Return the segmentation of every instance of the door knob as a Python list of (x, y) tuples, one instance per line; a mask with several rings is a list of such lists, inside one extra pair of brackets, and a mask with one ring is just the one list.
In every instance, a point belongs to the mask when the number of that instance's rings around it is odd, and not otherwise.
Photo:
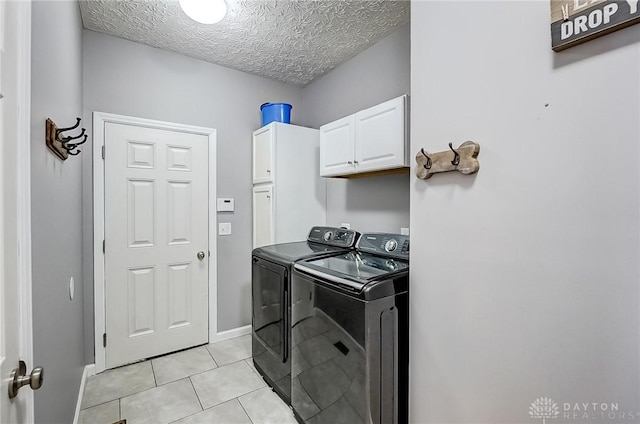
[(35, 367), (29, 376), (26, 376), (26, 365), (24, 361), (19, 361), (19, 368), (15, 369), (11, 372), (9, 386), (8, 384), (9, 398), (11, 399), (17, 396), (18, 390), (25, 385), (29, 385), (34, 390), (39, 389), (43, 383), (43, 376), (44, 372), (42, 367)]
[(199, 251), (197, 254), (197, 258), (201, 261), (205, 258), (205, 252), (203, 251)]

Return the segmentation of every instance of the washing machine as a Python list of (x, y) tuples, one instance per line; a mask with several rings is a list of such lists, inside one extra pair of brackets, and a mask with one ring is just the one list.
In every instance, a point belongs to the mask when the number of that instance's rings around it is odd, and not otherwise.
[(360, 237), (355, 250), (297, 261), (294, 266), (291, 282), (291, 297), (299, 300), (291, 315), (291, 344), (292, 364), (291, 403), (298, 421), (305, 424), (404, 424), (408, 422), (409, 301), (409, 237), (403, 235), (383, 233), (364, 233)]
[(290, 318), (292, 309), (294, 310), (301, 300), (291, 298), (290, 283), (293, 265), (296, 261), (307, 258), (317, 258), (340, 253), (346, 253), (354, 247), (359, 235), (355, 230), (331, 227), (312, 227), (306, 241), (275, 244), (254, 249), (252, 253), (252, 357), (255, 368), (267, 383), (286, 403), (290, 405), (291, 379)]

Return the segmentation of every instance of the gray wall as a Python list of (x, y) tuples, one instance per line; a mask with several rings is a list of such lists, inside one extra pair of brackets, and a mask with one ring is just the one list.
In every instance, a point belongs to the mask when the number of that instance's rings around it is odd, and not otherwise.
[[(266, 101), (281, 101), (293, 104), (292, 123), (299, 122), (296, 112), (302, 101), (302, 90), (295, 87), (106, 35), (85, 30), (83, 34), (84, 74), (84, 117), (90, 121), (93, 111), (97, 111), (217, 128), (217, 197), (235, 197), (235, 213), (218, 213), (218, 221), (232, 223), (233, 232), (231, 236), (218, 237), (218, 332), (250, 324), (250, 257), (252, 245), (251, 227), (251, 148), (252, 132), (260, 126), (259, 106)], [(87, 281), (85, 303), (87, 349), (86, 360), (93, 363), (93, 329), (92, 226), (91, 148), (86, 148), (84, 154), (84, 199), (85, 257), (84, 274)]]
[[(549, 397), (557, 403), (561, 414), (553, 423), (640, 422), (640, 414), (630, 420), (627, 413), (640, 411), (639, 245), (640, 24), (556, 54), (550, 48), (549, 2), (432, 2), (412, 2), (412, 153), (423, 147), (431, 151), (445, 150), (450, 140), (457, 144), (470, 138), (481, 144), (478, 175), (439, 174), (426, 181), (411, 177), (411, 423), (510, 423), (543, 422), (529, 417), (529, 405), (540, 397)], [(588, 409), (589, 417), (564, 418), (564, 404), (577, 402), (618, 403), (619, 411), (612, 420)]]
[[(32, 250), (34, 363), (44, 367), (45, 377), (43, 387), (35, 393), (35, 418), (37, 423), (72, 423), (82, 372), (85, 364), (83, 330), (82, 229), (82, 154), (62, 162), (46, 148), (44, 139), (45, 119), (50, 116), (61, 128), (75, 123), (75, 117), (82, 117), (82, 68), (81, 21), (77, 2), (34, 2), (32, 8), (32, 108), (31, 112)], [(75, 278), (75, 297), (71, 301), (69, 295), (69, 277)]]
[[(317, 128), (324, 124), (403, 94), (410, 94), (410, 27), (406, 25), (352, 59), (344, 63), (324, 76), (305, 87), (303, 91), (303, 124)], [(330, 178), (327, 185), (327, 225), (337, 225), (346, 222), (358, 231), (380, 231), (399, 232), (401, 227), (409, 227), (409, 176), (405, 174), (397, 175), (359, 178), (350, 180)]]

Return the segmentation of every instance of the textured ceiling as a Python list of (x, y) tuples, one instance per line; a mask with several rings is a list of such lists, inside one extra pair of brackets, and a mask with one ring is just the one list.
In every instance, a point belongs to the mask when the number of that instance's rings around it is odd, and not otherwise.
[(183, 13), (177, 0), (79, 0), (85, 28), (186, 55), (228, 67), (300, 86), (304, 86), (367, 48), (400, 26), (409, 22), (410, 1), (380, 0), (370, 1), (348, 0), (227, 0), (228, 14), (219, 24), (205, 25), (194, 22)]

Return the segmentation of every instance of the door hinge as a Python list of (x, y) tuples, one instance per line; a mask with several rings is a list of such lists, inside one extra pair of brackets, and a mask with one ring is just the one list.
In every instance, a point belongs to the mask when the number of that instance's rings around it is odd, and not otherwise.
[(103, 254), (107, 253), (106, 252), (106, 242), (104, 239), (102, 245), (103, 250)]
[(105, 159), (105, 145), (102, 145), (101, 149), (102, 159)]
[(107, 343), (107, 334), (105, 333), (103, 333), (103, 347), (107, 348), (106, 347)]

